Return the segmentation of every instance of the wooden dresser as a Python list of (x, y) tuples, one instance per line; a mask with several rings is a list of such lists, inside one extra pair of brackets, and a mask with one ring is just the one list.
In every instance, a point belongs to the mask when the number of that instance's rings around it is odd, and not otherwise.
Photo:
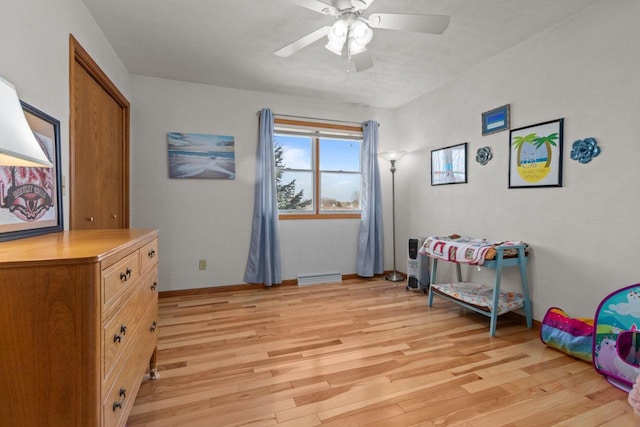
[(10, 426), (124, 426), (147, 368), (152, 377), (156, 377), (155, 362), (157, 335), (157, 284), (158, 230), (75, 230), (0, 243), (0, 424)]

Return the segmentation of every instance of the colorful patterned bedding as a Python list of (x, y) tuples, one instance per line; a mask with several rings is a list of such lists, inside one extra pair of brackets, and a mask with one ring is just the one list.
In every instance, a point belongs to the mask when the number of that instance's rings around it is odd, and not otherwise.
[[(480, 239), (461, 236), (455, 234), (448, 236), (436, 236), (428, 237), (425, 241), (419, 252), (434, 258), (452, 262), (482, 265), (485, 260), (490, 260), (495, 258), (497, 246), (506, 246), (523, 245), (527, 246), (527, 244), (521, 241), (496, 241), (492, 242), (485, 239)], [(517, 249), (505, 249), (502, 256), (506, 258), (517, 256)]]
[[(484, 311), (492, 312), (493, 304), (493, 288), (473, 282), (456, 282), (447, 284), (431, 284), (431, 290), (437, 293), (449, 296), (464, 302)], [(500, 292), (497, 315), (520, 308), (524, 307), (524, 301), (522, 295), (512, 292)]]

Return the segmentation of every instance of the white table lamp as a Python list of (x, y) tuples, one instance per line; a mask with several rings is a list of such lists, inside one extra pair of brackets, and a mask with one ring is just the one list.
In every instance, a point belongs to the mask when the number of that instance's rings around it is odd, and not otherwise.
[(53, 166), (46, 156), (36, 139), (27, 121), (15, 89), (13, 85), (0, 77), (0, 165), (5, 166), (36, 167), (51, 167)]

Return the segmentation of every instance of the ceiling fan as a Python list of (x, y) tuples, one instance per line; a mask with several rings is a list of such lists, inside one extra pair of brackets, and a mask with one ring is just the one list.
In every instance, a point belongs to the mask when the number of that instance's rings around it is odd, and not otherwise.
[(375, 0), (331, 0), (331, 5), (318, 0), (287, 0), (291, 3), (336, 18), (336, 22), (332, 26), (327, 25), (314, 31), (274, 52), (278, 56), (287, 57), (327, 35), (328, 43), (324, 46), (332, 52), (338, 55), (346, 54), (348, 63), (353, 62), (357, 71), (363, 71), (373, 66), (372, 58), (366, 47), (373, 37), (373, 28), (426, 33), (431, 34), (443, 34), (450, 22), (450, 15), (406, 14), (374, 13), (364, 17), (363, 13)]

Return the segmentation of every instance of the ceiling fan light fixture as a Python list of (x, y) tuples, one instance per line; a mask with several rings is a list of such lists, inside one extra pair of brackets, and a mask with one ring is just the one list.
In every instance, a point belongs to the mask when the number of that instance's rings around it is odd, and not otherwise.
[(344, 44), (344, 40), (341, 42), (335, 42), (329, 41), (325, 46), (325, 48), (339, 56), (343, 53), (342, 52)]
[(328, 34), (328, 38), (345, 39), (349, 30), (349, 26), (348, 23), (341, 19), (339, 19), (332, 25), (330, 33)]
[(349, 26), (345, 21), (341, 20), (337, 20), (333, 25), (330, 30), (327, 36), (328, 38), (328, 42), (325, 46), (326, 48), (337, 55), (341, 55), (345, 41), (346, 41), (349, 30)]
[(352, 23), (349, 34), (351, 39), (364, 47), (371, 41), (373, 36), (373, 32), (369, 26), (365, 22), (357, 20)]
[(352, 37), (349, 41), (349, 54), (351, 55), (355, 55), (364, 52), (366, 49), (366, 45), (363, 45), (353, 38)]

